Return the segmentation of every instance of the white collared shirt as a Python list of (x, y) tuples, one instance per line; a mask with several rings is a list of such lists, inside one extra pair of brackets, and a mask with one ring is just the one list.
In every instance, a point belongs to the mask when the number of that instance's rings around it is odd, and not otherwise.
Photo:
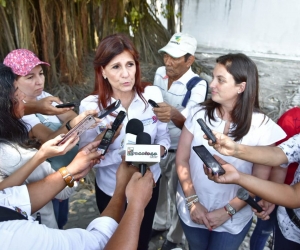
[[(180, 78), (172, 83), (170, 89), (168, 89), (168, 77), (166, 73), (165, 65), (157, 69), (154, 80), (154, 85), (159, 87), (162, 93), (164, 102), (165, 102), (174, 107), (186, 117), (188, 112), (187, 111), (189, 108), (195, 105), (204, 101), (207, 88), (207, 83), (203, 80), (198, 83), (194, 87), (191, 92), (191, 96), (185, 108), (181, 105), (187, 91), (186, 85), (189, 80), (194, 77), (198, 75), (193, 72), (191, 68)], [(177, 149), (177, 146), (181, 132), (181, 131), (171, 120), (168, 124), (169, 131), (171, 140), (171, 144), (170, 148)]]
[[(101, 217), (94, 220), (89, 224), (86, 230), (77, 228), (65, 230), (53, 229), (47, 227), (33, 220), (33, 219), (30, 215), (28, 220), (15, 220), (3, 222), (0, 223), (0, 234), (1, 250), (19, 249), (26, 250), (39, 249), (48, 250), (85, 249), (90, 250), (103, 249), (115, 231), (118, 225), (116, 221), (109, 217)], [(29, 215), (31, 212), (30, 198), (26, 185), (0, 190), (0, 205), (10, 208), (18, 207)]]
[[(141, 98), (136, 94), (128, 109), (128, 113), (122, 105), (115, 111), (117, 113), (122, 110), (127, 113), (127, 117), (124, 119), (122, 128), (120, 134), (109, 147), (109, 150), (106, 154), (104, 160), (94, 166), (96, 169), (96, 181), (100, 189), (108, 195), (112, 196), (114, 192), (116, 183), (116, 172), (121, 162), (121, 157), (119, 154), (121, 143), (125, 135), (126, 126), (129, 120), (133, 118), (139, 119), (144, 124), (144, 132), (148, 133), (151, 137), (151, 143), (161, 145), (168, 149), (170, 145), (170, 138), (167, 126), (167, 123), (163, 123), (159, 121), (153, 111), (149, 103), (146, 109), (145, 104)], [(95, 139), (98, 134), (105, 128), (107, 124), (114, 121), (115, 117), (109, 115), (104, 118), (99, 126), (88, 130), (81, 135), (79, 145), (80, 148), (84, 146)], [(87, 110), (95, 109), (99, 111), (98, 102), (98, 95), (91, 95), (82, 100), (79, 109), (79, 114)], [(157, 102), (162, 102), (163, 100), (161, 92), (156, 86), (147, 86), (143, 94), (147, 105), (147, 100), (151, 99)], [(161, 173), (159, 162), (150, 167), (152, 173), (155, 181), (157, 181)], [(111, 103), (115, 101), (115, 99), (111, 97)]]

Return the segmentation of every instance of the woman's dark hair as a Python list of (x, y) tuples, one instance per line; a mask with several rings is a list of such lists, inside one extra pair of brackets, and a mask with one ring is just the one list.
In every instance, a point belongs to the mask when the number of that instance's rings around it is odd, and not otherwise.
[(94, 91), (91, 93), (99, 96), (98, 103), (99, 107), (106, 108), (108, 102), (112, 96), (113, 92), (112, 88), (108, 80), (103, 78), (101, 67), (105, 67), (114, 57), (124, 52), (124, 51), (128, 51), (132, 55), (135, 62), (136, 66), (135, 82), (134, 89), (142, 100), (147, 106), (147, 102), (142, 95), (146, 86), (151, 84), (141, 82), (141, 73), (139, 59), (139, 55), (132, 41), (126, 35), (120, 34), (115, 34), (106, 37), (101, 41), (96, 51), (96, 54), (94, 59), (95, 81)]
[(27, 143), (28, 137), (28, 132), (26, 126), (19, 120), (20, 118), (16, 116), (14, 109), (15, 105), (18, 105), (18, 100), (14, 97), (15, 89), (14, 84), (15, 76), (11, 69), (0, 62), (0, 142), (5, 142), (16, 143), (23, 147)]
[[(254, 62), (248, 57), (241, 53), (236, 54), (228, 54), (220, 57), (216, 59), (216, 63), (224, 65), (227, 70), (233, 77), (236, 85), (246, 82), (245, 88), (243, 92), (239, 94), (235, 105), (231, 113), (231, 118), (234, 125), (234, 130), (230, 131), (230, 135), (237, 141), (241, 140), (248, 132), (250, 128), (252, 119), (253, 112), (257, 112), (262, 113), (259, 106), (259, 86), (258, 73), (257, 68)], [(222, 115), (221, 104), (215, 102), (211, 99), (210, 99), (201, 104), (206, 111), (206, 115), (208, 116), (210, 120), (215, 120), (214, 115), (214, 110), (217, 108)]]

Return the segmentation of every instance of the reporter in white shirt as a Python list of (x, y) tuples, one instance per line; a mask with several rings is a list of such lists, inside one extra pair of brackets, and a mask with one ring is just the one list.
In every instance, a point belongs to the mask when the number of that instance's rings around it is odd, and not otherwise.
[[(114, 120), (116, 113), (122, 110), (126, 112), (127, 116), (124, 121), (120, 135), (109, 147), (109, 151), (106, 153), (105, 158), (101, 163), (96, 165), (96, 198), (98, 207), (100, 212), (104, 210), (115, 191), (116, 179), (116, 172), (122, 157), (118, 154), (122, 139), (124, 138), (126, 125), (130, 119), (135, 118), (141, 120), (144, 126), (144, 132), (148, 133), (151, 137), (151, 143), (161, 145), (161, 155), (164, 155), (170, 144), (170, 139), (167, 126), (167, 123), (163, 123), (158, 120), (152, 110), (152, 108), (147, 102), (148, 99), (152, 99), (157, 102), (163, 102), (161, 91), (156, 87), (147, 85), (141, 82), (140, 76), (141, 74), (138, 58), (138, 54), (131, 40), (127, 37), (120, 34), (105, 37), (99, 44), (94, 61), (95, 75), (95, 85), (93, 93), (82, 101), (80, 107), (80, 112), (90, 109), (102, 110), (117, 99), (121, 99), (121, 106), (115, 111), (114, 116), (109, 115), (102, 119), (100, 127), (89, 130), (82, 134), (79, 147), (95, 139), (101, 131), (108, 124)], [(150, 167), (156, 186), (153, 190), (153, 196), (145, 210), (145, 214), (140, 236), (138, 249), (148, 249), (148, 243), (150, 239), (152, 224), (158, 196), (159, 185), (158, 181), (161, 171), (158, 163)]]
[[(40, 224), (29, 215), (37, 210), (50, 200), (56, 194), (66, 186), (66, 182), (58, 171), (37, 182), (5, 189), (0, 192), (0, 206), (16, 210), (23, 214), (27, 214), (28, 220), (11, 220), (0, 222), (0, 235), (1, 249), (31, 249), (63, 249), (120, 249), (120, 245), (127, 249), (136, 249), (138, 238), (138, 233), (143, 216), (143, 211), (145, 207), (150, 199), (152, 191), (153, 177), (152, 173), (148, 171), (142, 179), (139, 173), (132, 174), (138, 170), (132, 166), (129, 166), (123, 161), (118, 170), (116, 191), (107, 208), (101, 215), (101, 216), (90, 223), (86, 230), (77, 228), (65, 230), (52, 229)], [(85, 176), (101, 155), (95, 150), (100, 141), (96, 141), (83, 148), (77, 155), (71, 164), (67, 166), (67, 170), (74, 179), (79, 179)], [(123, 216), (126, 198), (128, 202), (127, 209)]]

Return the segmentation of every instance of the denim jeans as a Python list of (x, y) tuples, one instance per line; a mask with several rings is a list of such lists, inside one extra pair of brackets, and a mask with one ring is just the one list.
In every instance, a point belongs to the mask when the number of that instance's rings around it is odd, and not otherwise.
[(291, 241), (285, 238), (281, 232), (280, 228), (279, 228), (277, 219), (276, 218), (275, 229), (274, 246), (274, 250), (285, 250), (283, 249), (292, 250), (299, 250), (300, 248), (300, 244), (293, 241)]
[(273, 231), (276, 223), (277, 206), (276, 206), (270, 215), (269, 214), (270, 218), (269, 220), (265, 220), (257, 219), (257, 223), (253, 232), (250, 239), (250, 250), (263, 250), (268, 239), (270, 235)]
[(65, 226), (68, 220), (69, 204), (69, 199), (62, 200), (54, 199), (52, 200), (54, 212), (55, 216), (58, 226), (59, 229), (63, 229), (63, 226)]
[(189, 245), (189, 250), (234, 250), (239, 248), (245, 237), (252, 223), (252, 218), (246, 225), (242, 231), (238, 234), (231, 234), (226, 232), (222, 232), (210, 231), (206, 229), (191, 227), (187, 226), (181, 219), (181, 224), (187, 240)]

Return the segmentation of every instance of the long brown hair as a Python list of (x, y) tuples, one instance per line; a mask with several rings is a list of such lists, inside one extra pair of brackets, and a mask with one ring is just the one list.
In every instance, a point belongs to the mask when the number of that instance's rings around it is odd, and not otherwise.
[[(227, 70), (233, 77), (236, 85), (246, 82), (245, 90), (239, 95), (231, 113), (231, 118), (234, 125), (234, 129), (229, 134), (237, 141), (241, 140), (249, 131), (251, 124), (253, 112), (263, 113), (260, 109), (259, 102), (259, 86), (258, 73), (257, 68), (254, 62), (248, 57), (241, 53), (237, 54), (228, 54), (220, 57), (216, 59), (217, 63), (224, 65)], [(217, 108), (222, 115), (221, 104), (215, 102), (211, 99), (210, 99), (201, 104), (206, 111), (205, 115), (211, 120), (215, 120), (214, 115), (214, 110)]]
[(99, 108), (106, 108), (112, 96), (113, 92), (112, 88), (108, 80), (103, 78), (101, 67), (105, 67), (114, 57), (120, 54), (125, 51), (127, 51), (132, 55), (136, 65), (135, 83), (133, 88), (145, 104), (146, 108), (147, 103), (142, 94), (146, 86), (151, 84), (141, 82), (141, 72), (139, 60), (139, 55), (133, 43), (129, 38), (129, 37), (123, 34), (114, 34), (104, 38), (100, 43), (96, 51), (94, 60), (95, 80), (94, 90), (91, 94), (99, 96), (98, 101)]

